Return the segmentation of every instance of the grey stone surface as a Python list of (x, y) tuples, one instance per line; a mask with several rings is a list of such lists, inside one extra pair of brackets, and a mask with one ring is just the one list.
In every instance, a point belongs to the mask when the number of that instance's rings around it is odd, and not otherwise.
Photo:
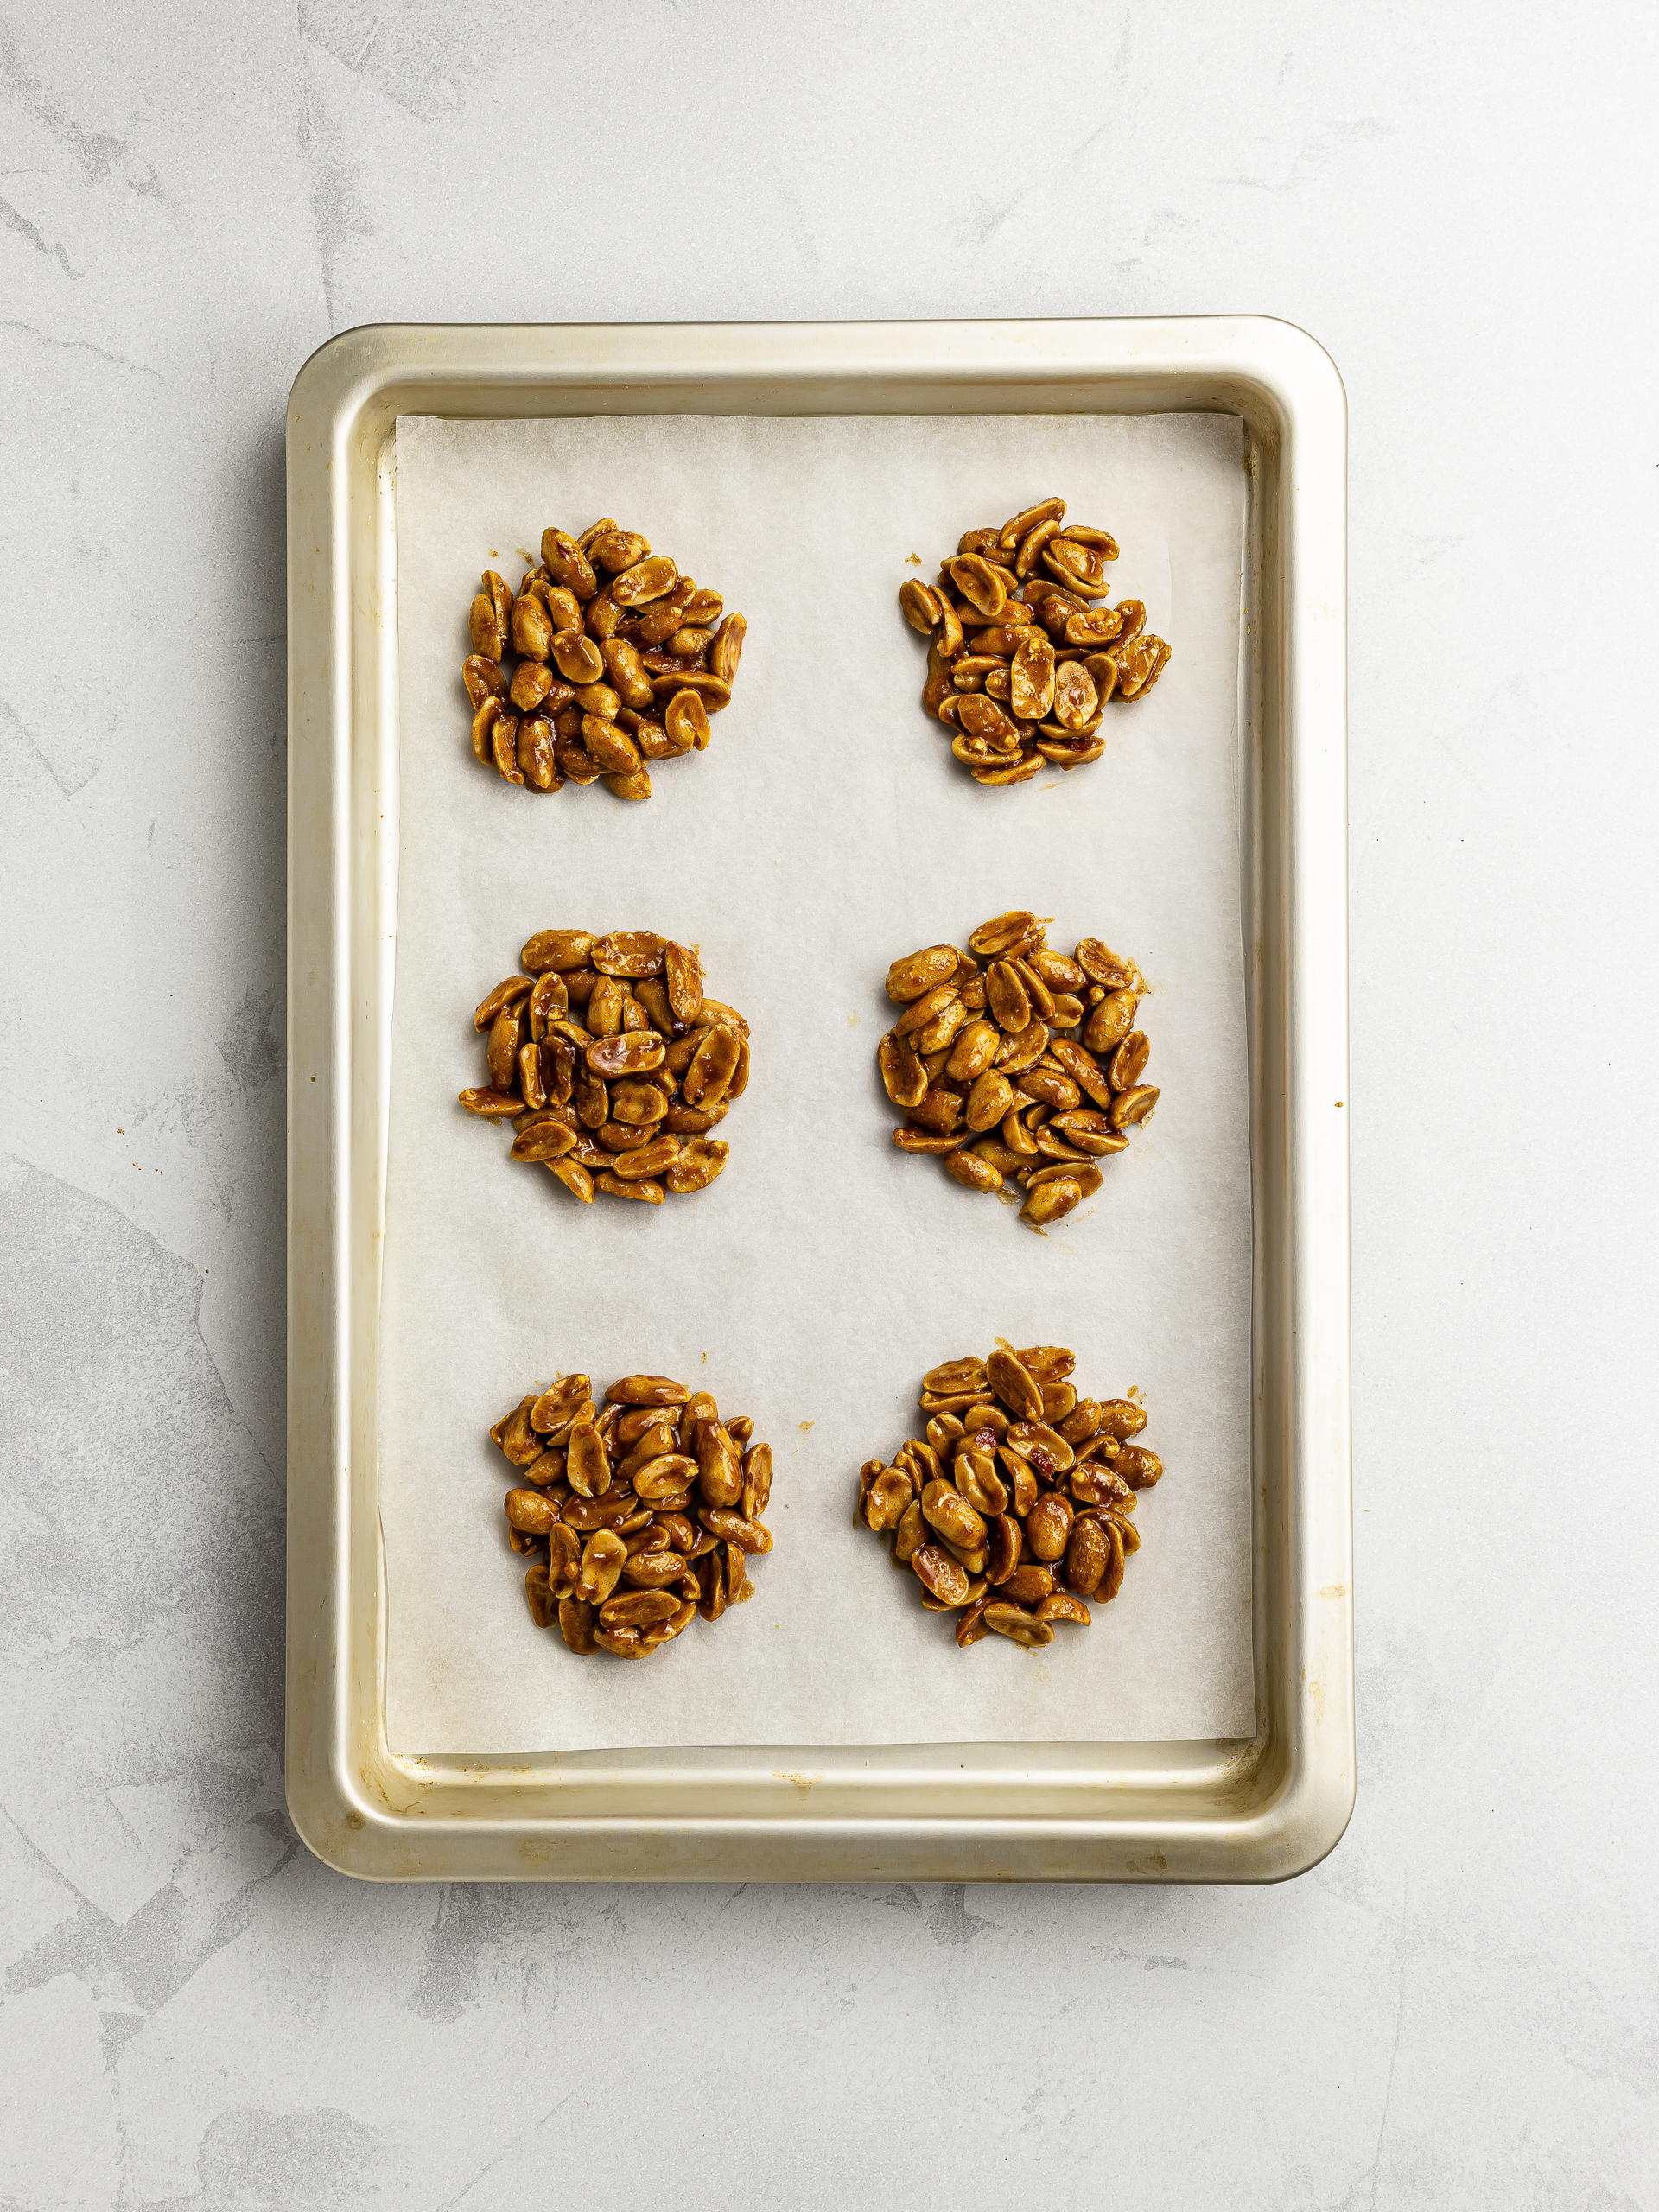
[[(1621, 4), (1165, 9), (15, 0), (0, 26), (4, 1543), (0, 1564), (0, 2207), (477, 2212), (523, 2201), (880, 2206), (1039, 2193), (1135, 2207), (1594, 2208), (1659, 2202), (1652, 1834), (1654, 616), (1650, 11)], [(493, 320), (1253, 311), (1311, 328), (1332, 350), (1351, 398), (1355, 1208), (1361, 1788), (1354, 1823), (1336, 1853), (1300, 1881), (1271, 1891), (368, 1889), (322, 1869), (291, 1836), (281, 1784), (283, 543), (281, 422), (302, 359), (334, 330), (378, 319)]]

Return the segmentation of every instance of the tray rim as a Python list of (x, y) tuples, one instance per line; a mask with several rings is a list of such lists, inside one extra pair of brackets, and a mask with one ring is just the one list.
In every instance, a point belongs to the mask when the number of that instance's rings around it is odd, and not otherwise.
[[(1307, 334), (1267, 316), (991, 322), (368, 326), (333, 338), (300, 369), (288, 406), (289, 707), (288, 1802), (307, 1845), (336, 1870), (372, 1879), (1083, 1879), (1271, 1882), (1306, 1871), (1339, 1840), (1354, 1804), (1347, 1164), (1346, 1101), (1345, 402), (1335, 365)], [(1248, 639), (1252, 1135), (1255, 1211), (1254, 1496), (1258, 1728), (1252, 1742), (1219, 1745), (794, 1746), (420, 1761), (390, 1753), (384, 1727), (384, 1588), (374, 1492), (372, 1388), (386, 1107), (379, 988), (387, 977), (396, 861), (365, 832), (362, 801), (397, 765), (391, 435), (397, 414), (1166, 412), (1200, 410), (1243, 417), (1252, 482)]]

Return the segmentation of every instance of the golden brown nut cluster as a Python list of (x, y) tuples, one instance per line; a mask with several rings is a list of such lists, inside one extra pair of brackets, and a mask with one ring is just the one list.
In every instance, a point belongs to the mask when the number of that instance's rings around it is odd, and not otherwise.
[(887, 972), (887, 993), (906, 1009), (878, 1048), (878, 1066), (888, 1096), (908, 1117), (893, 1140), (905, 1152), (942, 1155), (946, 1172), (969, 1190), (1001, 1193), (1011, 1180), (1028, 1193), (1020, 1217), (1037, 1229), (1062, 1217), (1101, 1186), (1100, 1157), (1127, 1148), (1128, 1129), (1149, 1119), (1160, 1091), (1142, 1081), (1149, 1053), (1148, 1038), (1134, 1025), (1145, 979), (1097, 938), (1084, 938), (1071, 958), (1047, 947), (1041, 919), (1018, 910), (998, 917), (972, 931), (968, 952), (939, 944), (897, 960)]
[(723, 1170), (729, 1147), (709, 1135), (747, 1086), (750, 1061), (748, 1023), (734, 1009), (705, 995), (697, 950), (649, 931), (617, 931), (599, 937), (575, 928), (538, 931), (521, 949), (521, 969), (496, 986), (474, 1011), (474, 1028), (486, 1034), (487, 1084), (460, 1093), (461, 1103), (476, 1115), (514, 1122), (512, 1159), (543, 1166), (586, 1204), (598, 1192), (652, 1204), (706, 1188)]
[(1108, 1603), (1122, 1586), (1127, 1554), (1140, 1548), (1132, 1519), (1137, 1491), (1155, 1484), (1164, 1470), (1157, 1454), (1128, 1441), (1147, 1426), (1143, 1407), (1130, 1399), (1080, 1400), (1071, 1381), (1075, 1355), (1061, 1346), (1036, 1346), (1017, 1351), (1002, 1344), (985, 1359), (963, 1358), (936, 1367), (925, 1377), (918, 1403), (928, 1417), (925, 1440), (906, 1440), (890, 1463), (872, 1459), (861, 1470), (858, 1515), (871, 1531), (893, 1537), (893, 1564), (910, 1568), (920, 1582), (926, 1610), (957, 1612), (956, 1642), (964, 1649), (991, 1631), (1028, 1647), (1049, 1644), (1057, 1622), (1090, 1624), (1089, 1600)]
[(599, 1409), (587, 1375), (567, 1375), (543, 1393), (528, 1395), (489, 1433), (518, 1474), (504, 1503), (513, 1549), (532, 1558), (524, 1580), (529, 1611), (538, 1628), (557, 1624), (570, 1650), (643, 1659), (680, 1634), (696, 1614), (710, 1623), (753, 1594), (747, 1559), (772, 1550), (772, 1536), (761, 1522), (772, 1481), (771, 1447), (754, 1440), (749, 1416), (721, 1422), (714, 1396), (665, 1377), (637, 1373), (612, 1382)]
[(1106, 564), (1118, 556), (1118, 545), (1105, 531), (1065, 523), (1065, 501), (1055, 496), (1020, 512), (1001, 526), (966, 531), (932, 586), (913, 578), (900, 587), (899, 605), (910, 625), (930, 639), (924, 707), (948, 726), (953, 753), (982, 785), (999, 786), (1025, 782), (1049, 761), (1065, 770), (1095, 761), (1105, 750), (1101, 728), (1107, 702), (1137, 699), (1150, 690), (1171, 656), (1169, 644), (1145, 630), (1146, 608), (1137, 599), (1107, 606)]
[(720, 594), (697, 586), (643, 537), (605, 518), (576, 538), (555, 527), (542, 533), (542, 562), (525, 574), (516, 599), (500, 575), (487, 569), (470, 609), (471, 653), (462, 675), (474, 709), (472, 739), (474, 753), (511, 783), (542, 792), (601, 780), (624, 799), (645, 799), (652, 794), (648, 763), (708, 747), (711, 715), (728, 704), (747, 626), (742, 614), (725, 614)]

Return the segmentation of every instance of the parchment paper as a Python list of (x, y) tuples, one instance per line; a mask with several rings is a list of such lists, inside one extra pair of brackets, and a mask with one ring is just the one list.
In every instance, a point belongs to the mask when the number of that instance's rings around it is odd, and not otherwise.
[[(394, 1751), (451, 1754), (706, 1745), (1232, 1738), (1250, 1733), (1249, 1200), (1236, 796), (1238, 618), (1244, 486), (1238, 422), (1194, 415), (1151, 418), (610, 418), (527, 422), (401, 421), (397, 431), (401, 844), (378, 1439), (389, 1600), (388, 1726)], [(915, 1395), (925, 1369), (998, 1338), (1071, 1344), (1085, 1395), (1144, 1391), (1166, 1478), (1139, 1503), (1142, 1542), (1117, 1600), (1038, 1653), (991, 1637), (965, 1652), (853, 1515), (858, 1465), (922, 1431)], [(881, 982), (892, 958), (1021, 906), (1053, 917), (1053, 944), (1095, 934), (1139, 962), (1155, 989), (1142, 1011), (1161, 1103), (1093, 1198), (1046, 1236), (894, 1146), (873, 1053), (893, 1014)], [(499, 1505), (512, 1476), (485, 1431), (529, 1389), (575, 1369), (604, 1383), (641, 1368), (707, 1387), (774, 1446), (773, 1554), (754, 1563), (755, 1599), (642, 1664), (577, 1658), (531, 1624)], [(509, 1163), (507, 1134), (465, 1114), (455, 1094), (485, 1077), (470, 1013), (535, 928), (650, 928), (700, 945), (709, 987), (752, 1022), (753, 1078), (721, 1128), (732, 1158), (709, 1191), (654, 1208), (602, 1198), (584, 1208), (543, 1170)], [(604, 513), (640, 530), (751, 623), (734, 696), (706, 753), (658, 765), (648, 804), (621, 803), (600, 785), (540, 797), (507, 787), (472, 760), (460, 672), (470, 597), (486, 563), (517, 586), (548, 522), (579, 531)], [(1057, 491), (1121, 542), (1113, 596), (1141, 595), (1174, 658), (1149, 699), (1109, 710), (1107, 756), (1094, 766), (995, 793), (971, 784), (918, 704), (925, 649), (895, 607), (906, 575), (930, 575), (959, 535)]]

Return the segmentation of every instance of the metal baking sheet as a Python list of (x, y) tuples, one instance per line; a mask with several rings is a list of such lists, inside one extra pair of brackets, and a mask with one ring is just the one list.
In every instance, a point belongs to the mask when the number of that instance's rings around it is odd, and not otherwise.
[[(301, 1829), (331, 1863), (379, 1877), (918, 1877), (1274, 1878), (1312, 1862), (1336, 1839), (1351, 1800), (1348, 1543), (1342, 782), (1342, 416), (1340, 385), (1319, 350), (1286, 326), (1248, 319), (1175, 323), (679, 329), (384, 330), (350, 334), (316, 356), (296, 384), (289, 424), (293, 827), (289, 1795)], [(398, 1756), (386, 1744), (385, 1575), (376, 1436), (396, 849), (397, 743), (392, 426), (398, 416), (1097, 416), (1173, 411), (1233, 413), (1244, 424), (1250, 485), (1243, 674), (1251, 1146), (1255, 1168), (1255, 1630), (1258, 1713), (1254, 1736), (1217, 1743), (791, 1744), (696, 1751)]]

